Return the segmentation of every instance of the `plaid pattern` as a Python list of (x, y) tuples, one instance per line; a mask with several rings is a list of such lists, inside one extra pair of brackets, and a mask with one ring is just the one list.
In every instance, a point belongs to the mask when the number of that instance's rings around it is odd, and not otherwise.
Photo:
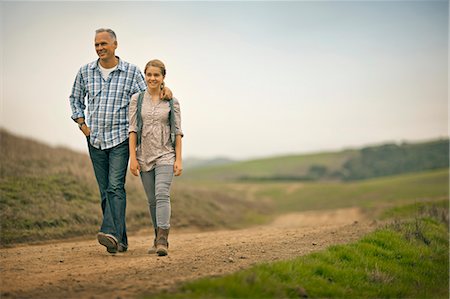
[[(83, 117), (91, 130), (90, 141), (91, 145), (99, 149), (107, 149), (116, 146), (124, 141), (128, 138), (128, 132), (129, 120), (128, 113), (131, 96), (135, 93), (146, 90), (147, 87), (143, 76), (139, 69), (135, 66), (119, 59), (118, 68), (111, 73), (106, 81), (103, 78), (97, 60), (81, 67), (75, 79), (70, 97), (70, 103), (72, 111), (72, 119)], [(85, 98), (87, 101), (87, 117), (83, 114), (86, 107)]]

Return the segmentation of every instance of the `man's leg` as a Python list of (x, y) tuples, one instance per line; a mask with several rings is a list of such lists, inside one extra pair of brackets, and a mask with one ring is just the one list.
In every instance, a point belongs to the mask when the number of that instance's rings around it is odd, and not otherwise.
[(108, 151), (104, 150), (100, 150), (94, 147), (90, 144), (88, 139), (89, 152), (97, 182), (99, 187), (101, 198), (101, 204), (103, 217), (101, 226), (100, 231), (104, 233), (111, 234), (115, 236), (116, 232), (112, 216), (107, 193), (109, 178), (109, 156)]
[(125, 181), (129, 157), (129, 143), (127, 138), (127, 140), (111, 149), (109, 153), (109, 182), (107, 190), (109, 204), (113, 221), (116, 231), (117, 241), (127, 247), (128, 245), (125, 216), (126, 216), (126, 202)]

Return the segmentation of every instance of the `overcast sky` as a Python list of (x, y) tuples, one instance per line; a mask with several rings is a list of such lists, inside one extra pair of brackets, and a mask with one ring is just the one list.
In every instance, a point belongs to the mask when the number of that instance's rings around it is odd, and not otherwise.
[(224, 156), (240, 159), (355, 147), (389, 141), (424, 140), (448, 136), (448, 1), (386, 1), (196, 2), (1, 2), (2, 97), (0, 126), (16, 134), (33, 137), (52, 145), (61, 145), (87, 153), (85, 140), (70, 117), (71, 113), (68, 99), (76, 73), (82, 65), (97, 59), (94, 47), (94, 31), (101, 27), (113, 28), (118, 36), (117, 56), (143, 69), (148, 60), (160, 58), (167, 66), (166, 83), (181, 103), (184, 157), (211, 157)]

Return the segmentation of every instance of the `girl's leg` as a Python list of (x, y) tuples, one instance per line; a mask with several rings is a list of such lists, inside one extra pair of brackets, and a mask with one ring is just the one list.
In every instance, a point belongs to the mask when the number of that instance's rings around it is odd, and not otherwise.
[(141, 172), (140, 177), (147, 197), (149, 209), (152, 221), (153, 226), (155, 230), (157, 229), (156, 210), (155, 184), (155, 169), (152, 170), (147, 172)]
[(156, 218), (157, 228), (168, 229), (170, 228), (171, 207), (170, 202), (170, 187), (172, 182), (173, 176), (173, 165), (163, 165), (155, 167), (155, 186), (156, 208)]
[(160, 166), (157, 166), (155, 170), (155, 185), (156, 207), (156, 216), (158, 228), (157, 234), (156, 247), (156, 253), (160, 256), (164, 256), (168, 254), (168, 245), (169, 247), (168, 239), (170, 224), (171, 209), (170, 200), (170, 188), (173, 177), (173, 165), (164, 165)]

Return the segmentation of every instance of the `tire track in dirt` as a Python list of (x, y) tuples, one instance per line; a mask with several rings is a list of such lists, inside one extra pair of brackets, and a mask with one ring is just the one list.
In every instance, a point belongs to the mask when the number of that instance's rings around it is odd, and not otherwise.
[(202, 277), (222, 275), (246, 268), (258, 263), (287, 259), (321, 250), (331, 245), (352, 242), (376, 228), (376, 224), (368, 219), (356, 208), (331, 211), (296, 213), (279, 216), (272, 224), (237, 230), (224, 230), (204, 232), (178, 232), (174, 227), (169, 238), (170, 245), (168, 257), (162, 257), (146, 254), (147, 249), (151, 242), (150, 230), (130, 237), (130, 249), (125, 253), (110, 255), (94, 240), (69, 241), (39, 245), (20, 246), (0, 249), (0, 258), (1, 298), (131, 298), (146, 293), (153, 293), (172, 288), (183, 282)]

